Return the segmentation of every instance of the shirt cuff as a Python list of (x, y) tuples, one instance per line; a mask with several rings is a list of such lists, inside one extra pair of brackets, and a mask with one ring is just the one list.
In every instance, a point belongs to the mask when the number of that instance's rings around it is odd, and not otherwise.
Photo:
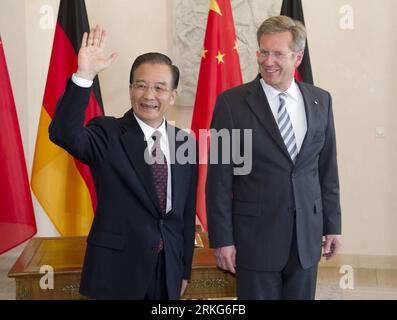
[(74, 73), (72, 76), (72, 81), (78, 86), (85, 88), (90, 88), (92, 86), (93, 82), (94, 81), (89, 80), (79, 77), (77, 77)]

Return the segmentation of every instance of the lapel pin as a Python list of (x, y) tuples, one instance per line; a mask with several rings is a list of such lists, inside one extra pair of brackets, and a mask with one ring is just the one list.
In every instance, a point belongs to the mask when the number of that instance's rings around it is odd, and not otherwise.
[(318, 102), (317, 99), (316, 101), (315, 99), (314, 102), (317, 106)]

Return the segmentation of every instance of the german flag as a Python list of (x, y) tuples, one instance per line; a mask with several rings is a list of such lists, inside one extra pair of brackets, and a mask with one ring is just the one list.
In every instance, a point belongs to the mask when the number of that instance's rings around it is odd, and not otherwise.
[[(61, 0), (59, 10), (51, 57), (38, 129), (31, 181), (33, 191), (40, 204), (62, 236), (87, 235), (91, 225), (97, 202), (97, 197), (89, 167), (83, 164), (49, 140), (48, 128), (54, 114), (57, 102), (64, 92), (67, 81), (77, 69), (77, 57), (84, 31), (89, 33), (89, 24), (84, 0)], [(95, 78), (86, 114), (86, 122), (96, 116), (104, 114), (98, 78)]]
[[(305, 24), (302, 4), (301, 0), (283, 0), (281, 11), (280, 15), (288, 16), (295, 20), (297, 20)], [(308, 42), (306, 40), (306, 46), (304, 52), (304, 56), (302, 61), (295, 73), (296, 80), (305, 82), (313, 85), (313, 79), (311, 66), (309, 52)]]

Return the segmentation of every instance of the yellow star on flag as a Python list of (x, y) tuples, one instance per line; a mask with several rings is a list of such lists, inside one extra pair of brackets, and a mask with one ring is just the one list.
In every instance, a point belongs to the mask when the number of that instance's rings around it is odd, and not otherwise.
[(237, 40), (235, 40), (233, 49), (237, 51), (238, 52), (239, 52), (239, 48), (238, 45)]
[(218, 59), (218, 64), (223, 63), (224, 63), (223, 57), (224, 59), (225, 54), (223, 54), (219, 51), (218, 50), (218, 55), (216, 57), (217, 61)]
[(202, 58), (206, 58), (206, 53), (209, 51), (207, 49), (203, 48), (201, 56)]

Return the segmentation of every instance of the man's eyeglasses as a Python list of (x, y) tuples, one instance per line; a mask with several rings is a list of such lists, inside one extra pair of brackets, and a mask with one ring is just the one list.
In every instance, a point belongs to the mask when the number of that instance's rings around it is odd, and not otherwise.
[(153, 86), (149, 86), (147, 83), (143, 82), (135, 82), (130, 86), (135, 90), (141, 92), (145, 92), (150, 88), (152, 91), (156, 96), (160, 96), (164, 94), (173, 90), (173, 89), (161, 84), (156, 84)]
[(281, 60), (286, 58), (291, 55), (296, 53), (297, 52), (289, 51), (291, 52), (273, 51), (275, 52), (268, 51), (261, 49), (259, 49), (259, 54), (261, 58), (267, 58), (270, 56), (271, 56), (276, 59)]

